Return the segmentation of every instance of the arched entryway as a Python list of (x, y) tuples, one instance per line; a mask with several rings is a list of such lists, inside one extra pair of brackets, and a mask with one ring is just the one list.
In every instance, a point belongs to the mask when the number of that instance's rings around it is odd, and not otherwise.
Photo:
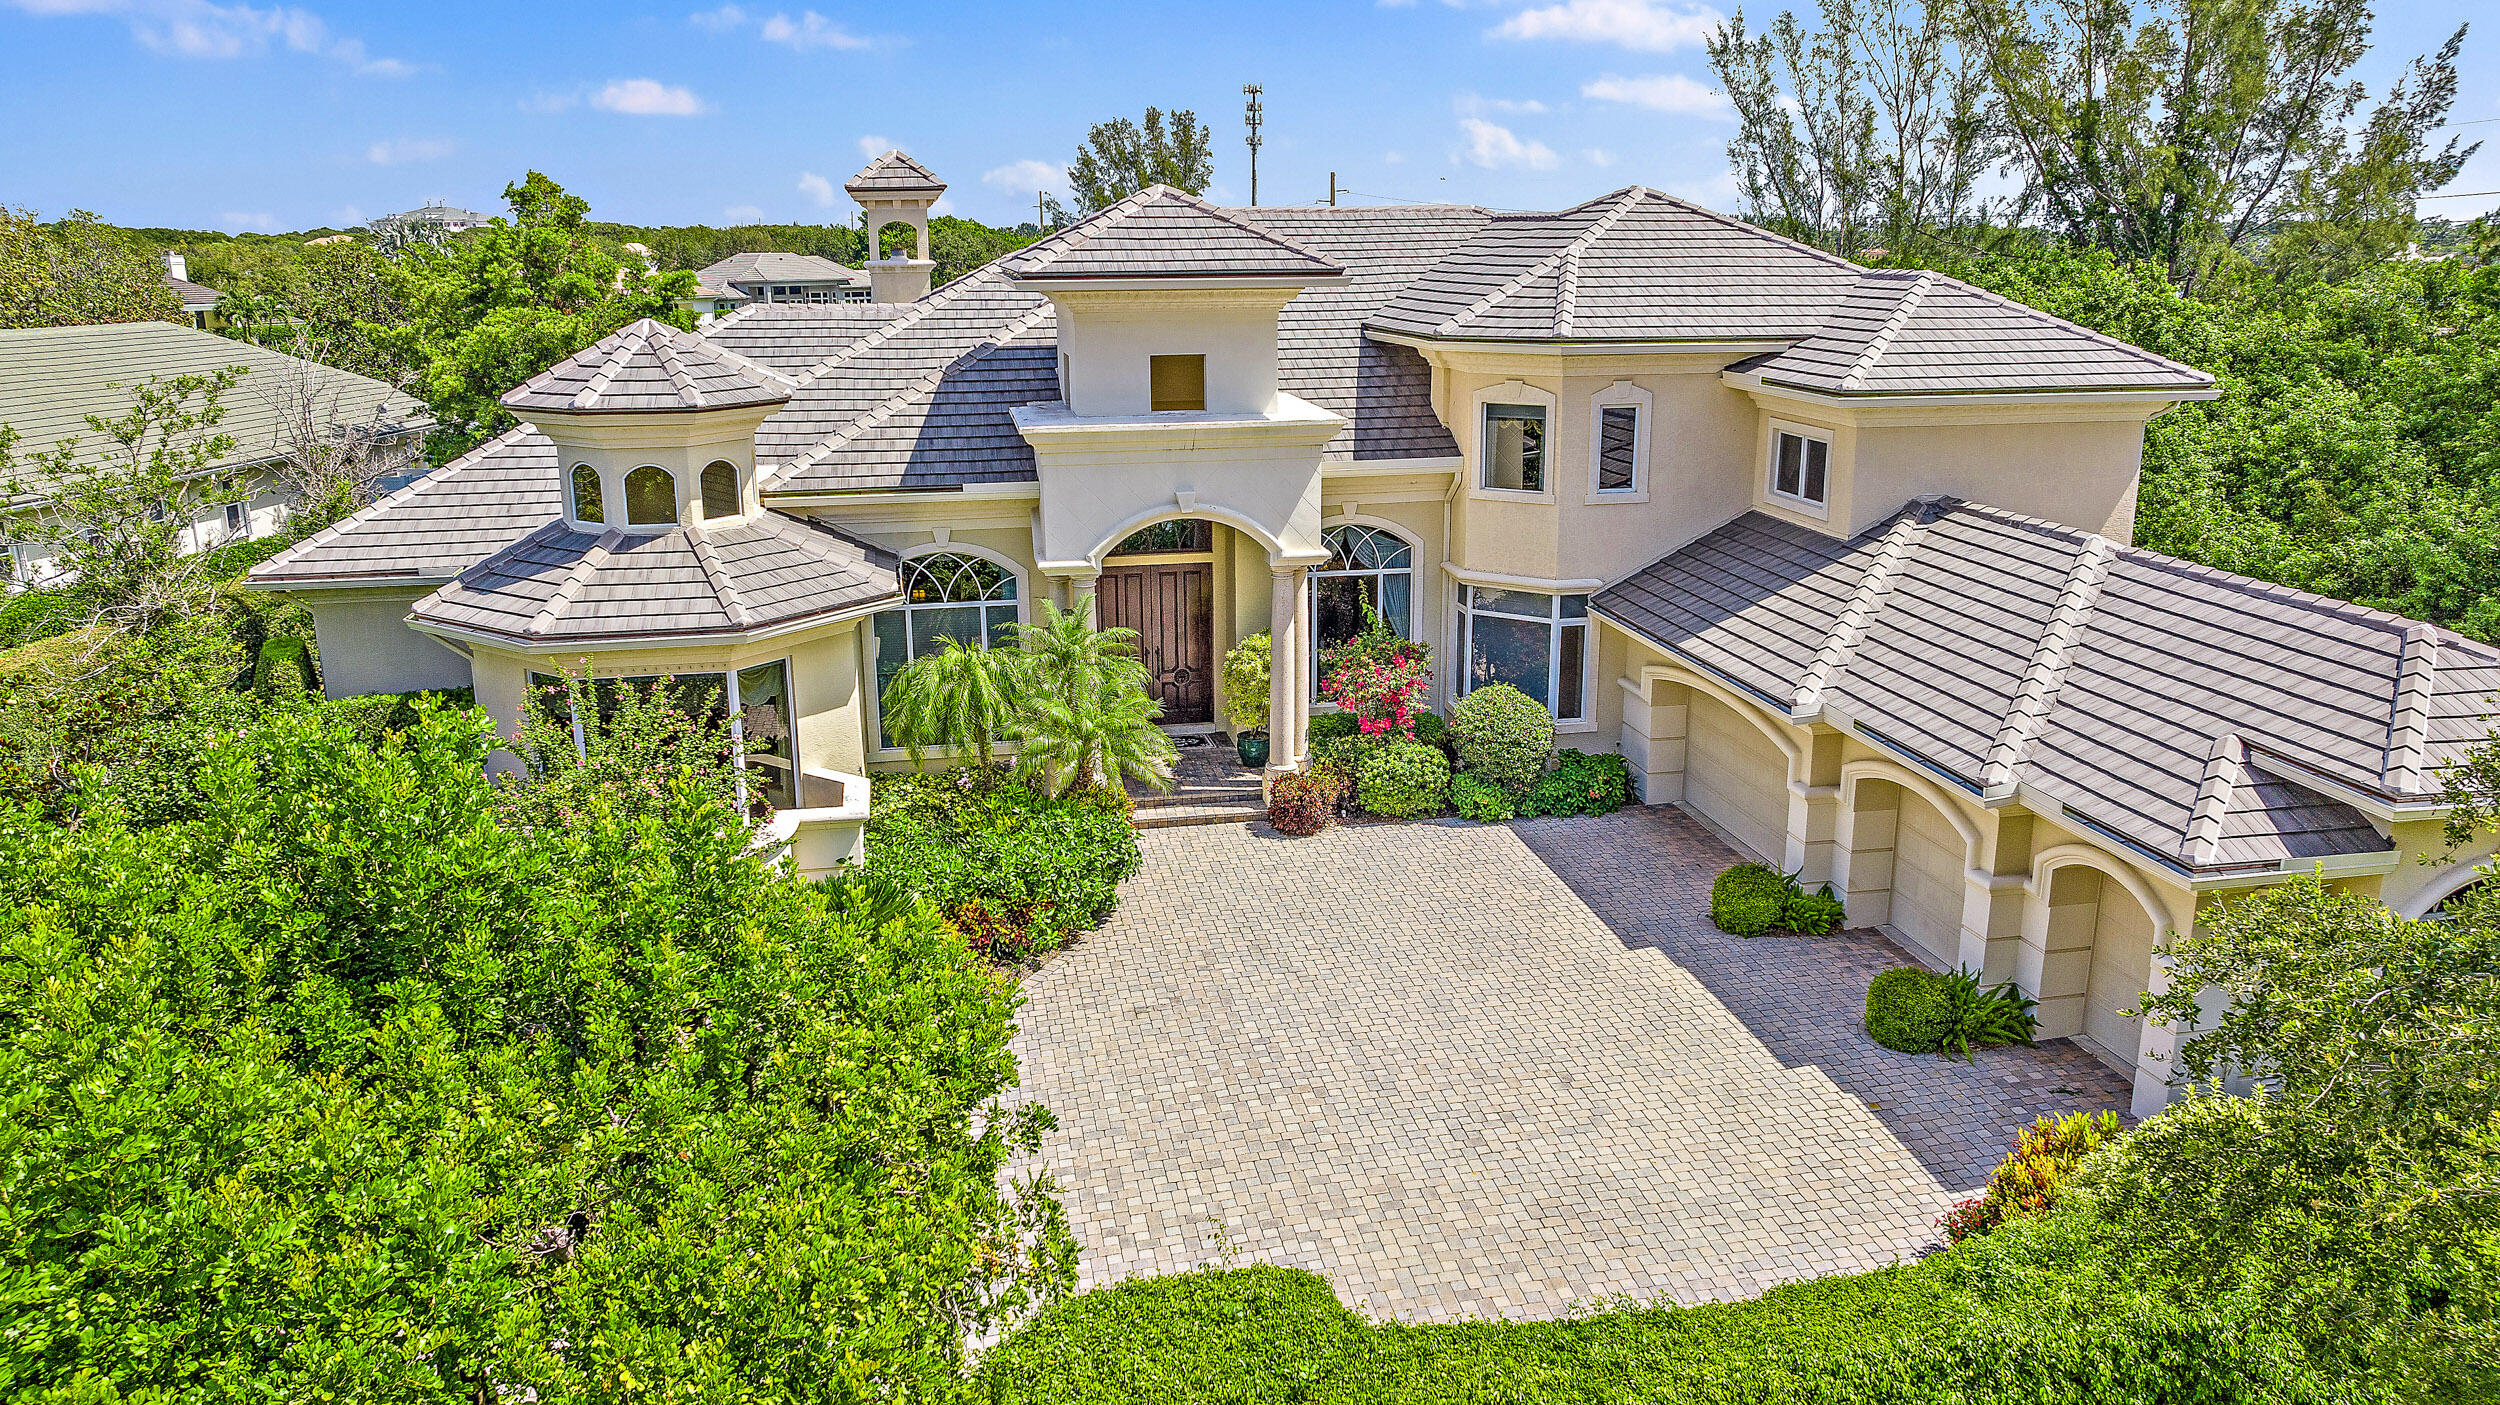
[(1758, 856), (1778, 866), (1786, 852), (1789, 757), (1764, 729), (1733, 707), (1695, 688), (1690, 697), (1684, 766), (1684, 803)]
[(1920, 787), (1862, 769), (1853, 769), (1845, 778), (1847, 902), (1850, 922), (1886, 928), (1934, 965), (1950, 968), (1962, 963), (1962, 929), (1971, 851), (1970, 830)]
[(2126, 1012), (2139, 1007), (2150, 984), (2158, 933), (2154, 916), (2114, 878), (2087, 864), (2068, 864), (2050, 873), (2047, 896), (2047, 966), (2052, 1000), (2063, 1003), (2080, 984), (2080, 1009), (2059, 1019), (2079, 1041), (2109, 1065), (2133, 1076), (2141, 1053), (2144, 1018)]
[(1103, 627), (1135, 630), (1140, 658), (1146, 666), (1149, 690), (1162, 705), (1165, 725), (1200, 725), (1215, 721), (1215, 675), (1220, 662), (1216, 637), (1216, 523), (1204, 518), (1173, 518), (1150, 524), (1127, 535), (1105, 553), (1095, 586), (1098, 620)]

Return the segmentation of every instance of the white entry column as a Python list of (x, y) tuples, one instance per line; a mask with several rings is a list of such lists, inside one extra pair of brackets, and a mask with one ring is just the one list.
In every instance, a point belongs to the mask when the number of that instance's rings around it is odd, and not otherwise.
[(1270, 621), (1271, 659), (1271, 692), (1269, 712), (1270, 772), (1300, 769), (1302, 699), (1307, 690), (1300, 680), (1302, 649), (1298, 601), (1305, 572), (1303, 568), (1280, 565), (1272, 566)]

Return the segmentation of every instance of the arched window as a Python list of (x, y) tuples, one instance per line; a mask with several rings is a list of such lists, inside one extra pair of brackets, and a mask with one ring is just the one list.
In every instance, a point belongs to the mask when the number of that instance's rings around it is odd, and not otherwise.
[(703, 510), (706, 518), (724, 518), (736, 516), (742, 507), (736, 466), (728, 461), (716, 461), (704, 468), (700, 481)]
[(624, 481), (628, 525), (650, 525), (673, 524), (678, 520), (674, 480), (667, 470), (654, 465), (643, 465), (631, 470)]
[(1376, 615), (1387, 628), (1404, 638), (1413, 638), (1414, 551), (1410, 544), (1387, 530), (1356, 524), (1329, 527), (1322, 537), (1331, 559), (1310, 573), (1314, 604), (1312, 676), (1316, 698), (1319, 652), (1364, 631), (1368, 615)]
[(584, 463), (575, 465), (571, 473), (571, 489), (575, 519), (587, 523), (604, 523), (601, 476), (591, 465)]
[(989, 647), (1007, 643), (1009, 628), (1017, 622), (1018, 580), (1012, 571), (989, 560), (963, 553), (945, 552), (907, 559), (900, 570), (904, 604), (873, 616), (877, 644), (876, 685), (880, 699), (892, 677), (915, 658), (938, 651), (947, 637), (972, 647)]

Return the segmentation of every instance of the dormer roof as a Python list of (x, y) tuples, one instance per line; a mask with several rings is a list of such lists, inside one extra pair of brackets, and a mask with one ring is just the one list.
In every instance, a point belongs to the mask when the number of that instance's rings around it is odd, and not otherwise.
[(501, 398), (503, 405), (517, 413), (685, 413), (775, 405), (789, 401), (794, 385), (775, 371), (704, 338), (645, 317), (617, 331), (527, 381)]
[(844, 185), (845, 191), (856, 199), (871, 198), (892, 199), (926, 195), (933, 200), (948, 188), (934, 174), (900, 150), (888, 150), (874, 159)]
[(1343, 279), (1346, 267), (1241, 216), (1174, 187), (1152, 185), (1000, 261), (1002, 269), (1016, 284), (1043, 287), (1135, 279), (1243, 279), (1305, 284)]

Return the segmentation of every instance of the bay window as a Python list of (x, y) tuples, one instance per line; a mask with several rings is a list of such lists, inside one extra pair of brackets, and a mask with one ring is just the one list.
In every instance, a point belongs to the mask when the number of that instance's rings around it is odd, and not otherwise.
[(1460, 588), (1460, 607), (1464, 669), (1460, 677), (1461, 693), (1496, 683), (1509, 684), (1547, 706), (1559, 722), (1587, 721), (1588, 678), (1592, 662), (1586, 594), (1556, 594), (1468, 585)]
[[(698, 726), (727, 726), (731, 754), (743, 758), (738, 783), (741, 804), (758, 797), (777, 810), (796, 806), (796, 718), (791, 706), (788, 660), (777, 659), (729, 672), (699, 672), (583, 678), (531, 672), (529, 685), (546, 714), (569, 727), (577, 755), (587, 760), (588, 727), (612, 725), (620, 711), (622, 689), (670, 708)], [(588, 723), (576, 709), (576, 700), (587, 702)]]

